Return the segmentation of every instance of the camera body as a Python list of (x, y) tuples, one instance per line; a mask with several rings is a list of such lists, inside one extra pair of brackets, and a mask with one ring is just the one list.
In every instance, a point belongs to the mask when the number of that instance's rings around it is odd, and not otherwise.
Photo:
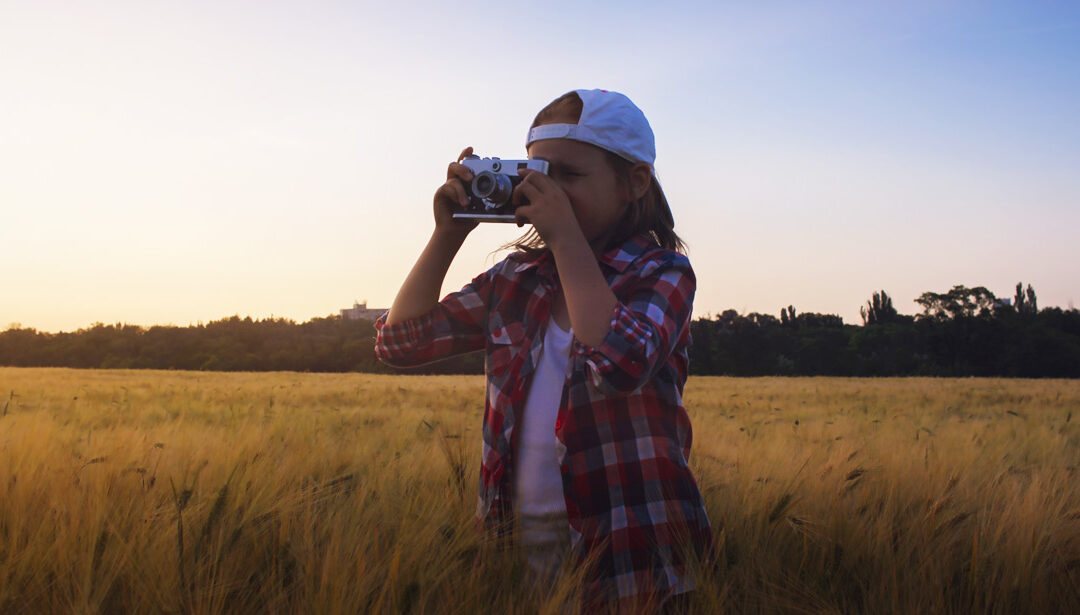
[(515, 222), (515, 206), (511, 204), (511, 196), (514, 189), (523, 179), (518, 175), (518, 169), (527, 168), (548, 174), (548, 163), (543, 160), (503, 160), (497, 157), (483, 158), (472, 154), (460, 162), (474, 173), (473, 180), (465, 185), (470, 204), (459, 211), (453, 213), (453, 218), (474, 220), (484, 222)]

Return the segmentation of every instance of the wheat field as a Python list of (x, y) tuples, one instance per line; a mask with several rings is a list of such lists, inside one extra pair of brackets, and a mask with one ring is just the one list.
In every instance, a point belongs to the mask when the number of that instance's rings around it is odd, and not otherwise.
[[(482, 377), (272, 373), (258, 374), (0, 368), (0, 613), (577, 613), (578, 576), (568, 567), (550, 592), (526, 587), (521, 555), (479, 532), (473, 519), (483, 397)], [(691, 613), (1080, 613), (1080, 381), (964, 379), (745, 379), (694, 377), (687, 384), (686, 403), (694, 424), (693, 465), (716, 531), (716, 559), (697, 565), (698, 587), (687, 604)]]

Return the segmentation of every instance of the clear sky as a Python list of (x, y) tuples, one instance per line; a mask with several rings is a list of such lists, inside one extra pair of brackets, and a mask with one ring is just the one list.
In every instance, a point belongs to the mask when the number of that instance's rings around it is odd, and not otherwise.
[[(446, 165), (467, 144), (485, 156), (524, 157), (524, 134), (538, 108), (568, 89), (598, 87), (626, 92), (645, 111), (657, 135), (657, 169), (698, 275), (696, 316), (731, 309), (778, 314), (781, 308), (838, 314), (851, 324), (873, 291), (886, 289), (901, 313), (917, 313), (914, 297), (960, 284), (980, 285), (1009, 298), (1017, 281), (1035, 286), (1041, 306), (1080, 304), (1080, 5), (1073, 1), (977, 2), (460, 2), (65, 2), (0, 0), (0, 330), (12, 323), (47, 331), (74, 330), (96, 322), (182, 325), (232, 316), (308, 318), (331, 314), (357, 300), (385, 308), (431, 232), (431, 195), (443, 180)], [(494, 263), (496, 247), (520, 233), (513, 225), (481, 225), (458, 256), (443, 290), (449, 293)]]

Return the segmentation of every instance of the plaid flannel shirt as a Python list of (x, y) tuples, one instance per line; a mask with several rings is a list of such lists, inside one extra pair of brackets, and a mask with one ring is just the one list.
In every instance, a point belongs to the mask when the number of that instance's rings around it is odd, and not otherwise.
[[(579, 556), (596, 558), (589, 593), (596, 599), (627, 598), (647, 591), (667, 596), (693, 588), (684, 563), (688, 549), (704, 557), (711, 548), (711, 531), (701, 495), (688, 466), (693, 431), (681, 398), (688, 368), (687, 351), (695, 277), (686, 256), (659, 248), (646, 237), (637, 237), (602, 255), (598, 262), (619, 303), (611, 316), (611, 329), (600, 346), (591, 347), (574, 338), (555, 429), (571, 537)], [(513, 456), (521, 413), (541, 349), (543, 325), (548, 321), (558, 281), (552, 255), (547, 251), (536, 257), (510, 256), (455, 293), (448, 295), (425, 316), (386, 326), (385, 315), (377, 321), (376, 355), (383, 361), (394, 366), (413, 366), (461, 353), (484, 349), (487, 381), (478, 517), (490, 522), (507, 521), (511, 512)]]

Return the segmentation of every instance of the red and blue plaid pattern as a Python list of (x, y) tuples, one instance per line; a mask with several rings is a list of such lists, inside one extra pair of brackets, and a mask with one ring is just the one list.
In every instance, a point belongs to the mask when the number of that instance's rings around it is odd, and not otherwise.
[[(571, 536), (580, 556), (595, 560), (590, 591), (594, 599), (626, 598), (649, 591), (664, 596), (693, 588), (685, 567), (686, 554), (707, 555), (711, 544), (711, 530), (699, 489), (688, 466), (693, 431), (681, 398), (688, 368), (687, 350), (695, 279), (688, 258), (638, 237), (600, 256), (601, 269), (620, 303), (612, 314), (610, 331), (599, 347), (589, 347), (575, 338), (555, 430), (561, 453), (561, 467)], [(516, 429), (539, 354), (558, 281), (552, 255), (548, 251), (534, 258), (515, 253), (444, 299), (427, 315), (388, 326), (384, 316), (377, 321), (376, 355), (384, 362), (398, 366), (413, 366), (460, 353), (485, 349), (487, 384), (478, 516), (490, 522), (506, 522), (512, 509), (512, 454), (516, 446)]]

